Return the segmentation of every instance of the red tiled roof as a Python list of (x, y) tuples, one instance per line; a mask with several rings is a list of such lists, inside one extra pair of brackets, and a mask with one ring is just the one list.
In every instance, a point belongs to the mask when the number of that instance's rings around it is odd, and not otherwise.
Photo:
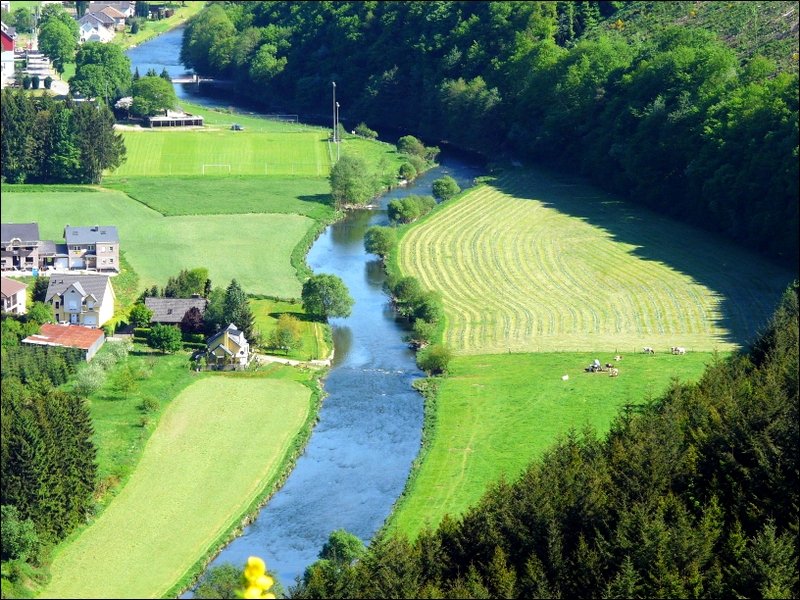
[(88, 350), (96, 341), (104, 336), (104, 332), (100, 329), (95, 329), (77, 325), (69, 325), (43, 324), (38, 334), (32, 335), (22, 340), (24, 342), (43, 345), (48, 345), (72, 347)]

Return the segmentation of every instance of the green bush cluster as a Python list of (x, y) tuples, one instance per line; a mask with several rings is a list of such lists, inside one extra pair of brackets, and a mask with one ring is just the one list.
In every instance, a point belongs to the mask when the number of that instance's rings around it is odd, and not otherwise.
[(390, 201), (388, 205), (388, 215), (391, 220), (400, 223), (410, 223), (427, 214), (436, 206), (436, 201), (432, 196), (410, 195), (403, 198)]
[(444, 316), (444, 311), (440, 293), (433, 291), (425, 291), (418, 280), (412, 276), (398, 277), (390, 277), (386, 283), (393, 298), (396, 309), (400, 316), (409, 320), (412, 326), (412, 332), (411, 341), (417, 346), (427, 345), (435, 336)]

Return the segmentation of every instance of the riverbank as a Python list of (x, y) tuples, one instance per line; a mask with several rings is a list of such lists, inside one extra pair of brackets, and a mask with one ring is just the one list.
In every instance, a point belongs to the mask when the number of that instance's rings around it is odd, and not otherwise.
[(111, 43), (121, 46), (125, 50), (133, 48), (162, 34), (185, 25), (189, 19), (200, 12), (206, 3), (202, 1), (190, 1), (183, 3), (171, 2), (171, 7), (174, 11), (173, 15), (160, 20), (152, 20), (142, 19), (139, 31), (135, 34), (131, 34), (128, 27), (115, 35)]

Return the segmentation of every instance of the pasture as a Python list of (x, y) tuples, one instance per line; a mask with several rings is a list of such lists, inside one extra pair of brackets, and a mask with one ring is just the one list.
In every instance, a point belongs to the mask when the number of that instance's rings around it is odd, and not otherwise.
[(247, 377), (205, 375), (188, 387), (168, 406), (156, 431), (152, 435), (129, 482), (95, 522), (60, 547), (52, 562), (52, 579), (39, 595), (49, 598), (139, 598), (162, 597), (212, 546), (245, 511), (282, 469), (295, 436), (303, 426), (310, 411), (310, 389), (295, 381)]
[(331, 165), (325, 133), (317, 130), (301, 130), (288, 132), (236, 131), (213, 126), (200, 129), (132, 129), (122, 131), (127, 151), (127, 161), (113, 172), (113, 176), (231, 175), (292, 175), (325, 177), (329, 174)]
[(429, 217), (407, 230), (399, 245), (397, 261), (401, 273), (418, 277), (425, 288), (442, 292), (446, 316), (444, 341), (461, 354), (600, 350), (628, 352), (649, 345), (661, 352), (676, 344), (693, 351), (728, 350), (746, 344), (771, 315), (792, 274), (715, 236), (610, 197), (593, 188), (531, 169), (508, 172), (434, 211)]
[(115, 225), (118, 229), (121, 247), (133, 269), (138, 273), (140, 289), (154, 285), (162, 286), (183, 268), (207, 267), (214, 286), (226, 287), (232, 278), (236, 278), (246, 292), (288, 298), (300, 296), (301, 285), (289, 260), (293, 251), (315, 223), (311, 218), (294, 214), (210, 215), (193, 215), (166, 217), (117, 191), (67, 192), (3, 192), (3, 220), (10, 222), (38, 222), (42, 239), (63, 240), (64, 225)]
[(706, 365), (715, 360), (712, 353), (690, 353), (683, 356), (626, 354), (618, 364), (620, 375), (613, 378), (606, 373), (588, 373), (583, 370), (594, 358), (613, 363), (613, 355), (606, 353), (530, 353), (456, 357), (451, 363), (449, 376), (442, 381), (434, 413), (434, 434), (423, 454), (424, 459), (390, 518), (388, 529), (414, 537), (428, 524), (435, 528), (445, 514), (460, 515), (480, 498), (488, 484), (502, 476), (514, 480), (530, 462), (571, 429), (580, 430), (587, 425), (603, 436), (620, 409), (627, 404), (638, 404), (665, 391), (673, 377), (685, 382), (698, 380)]

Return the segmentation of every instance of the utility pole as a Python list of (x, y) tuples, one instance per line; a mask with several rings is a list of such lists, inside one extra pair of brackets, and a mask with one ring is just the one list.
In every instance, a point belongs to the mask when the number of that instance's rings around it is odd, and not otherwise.
[(332, 84), (333, 101), (332, 105), (333, 131), (333, 141), (336, 142), (337, 135), (336, 128), (336, 86), (335, 81)]
[(337, 162), (340, 157), (340, 140), (338, 126), (339, 128), (339, 105), (337, 101), (335, 105), (336, 107), (336, 120), (335, 118), (336, 126), (336, 136), (337, 158)]

